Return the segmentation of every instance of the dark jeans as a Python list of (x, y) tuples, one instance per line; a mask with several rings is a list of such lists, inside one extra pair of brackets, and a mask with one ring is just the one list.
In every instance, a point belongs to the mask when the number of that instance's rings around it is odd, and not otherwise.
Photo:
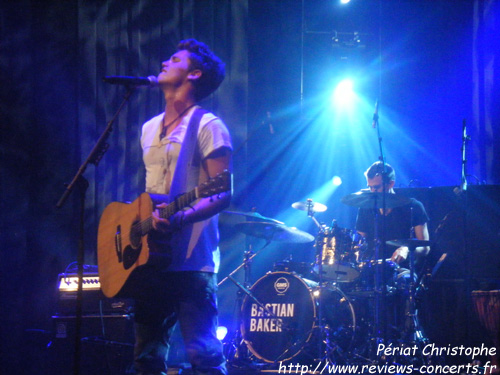
[(160, 271), (154, 267), (144, 266), (135, 270), (127, 284), (127, 293), (135, 299), (135, 338), (134, 361), (135, 367), (139, 374), (159, 374), (168, 372), (166, 362), (169, 346), (168, 342), (175, 323), (179, 320), (180, 328), (188, 357), (193, 369), (193, 374), (226, 374), (225, 359), (222, 353), (222, 343), (216, 338), (217, 318), (216, 292), (217, 288), (216, 275), (212, 273), (188, 271), (182, 272), (168, 272)]

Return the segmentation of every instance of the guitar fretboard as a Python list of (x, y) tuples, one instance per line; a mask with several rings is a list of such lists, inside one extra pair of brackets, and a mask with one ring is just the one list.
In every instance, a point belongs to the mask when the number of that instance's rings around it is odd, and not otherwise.
[[(165, 207), (160, 209), (159, 213), (161, 218), (168, 219), (177, 212), (188, 206), (197, 199), (197, 187), (189, 192), (183, 194), (178, 197), (172, 202)], [(133, 225), (132, 230), (136, 232), (138, 236), (142, 236), (148, 233), (153, 229), (153, 221), (152, 217), (148, 217), (148, 218)]]

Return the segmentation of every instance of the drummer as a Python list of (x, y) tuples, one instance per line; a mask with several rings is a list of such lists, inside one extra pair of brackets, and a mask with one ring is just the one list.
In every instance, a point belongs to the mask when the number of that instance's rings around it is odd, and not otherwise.
[[(413, 238), (420, 240), (429, 240), (429, 234), (427, 224), (429, 219), (424, 207), (420, 201), (412, 198), (407, 203), (403, 200), (404, 204), (399, 206), (399, 200), (387, 199), (387, 203), (385, 211), (385, 240), (401, 240)], [(370, 192), (375, 193), (381, 193), (385, 190), (387, 194), (395, 194), (394, 188), (395, 182), (395, 171), (389, 164), (385, 163), (385, 174), (384, 171), (384, 165), (381, 161), (377, 161), (370, 166), (364, 173), (367, 181), (367, 186)], [(375, 210), (371, 208), (359, 208), (356, 223), (356, 229), (358, 233), (366, 239), (369, 244), (372, 243), (375, 236)], [(396, 249), (392, 254), (391, 261), (401, 265), (406, 263), (408, 257), (409, 251), (408, 247), (403, 246)], [(430, 247), (416, 247), (416, 260), (428, 254)], [(378, 231), (378, 238), (380, 239), (382, 232), (381, 220), (379, 220)], [(384, 214), (384, 210), (379, 208), (379, 215)], [(395, 198), (395, 196), (391, 196), (388, 198)]]

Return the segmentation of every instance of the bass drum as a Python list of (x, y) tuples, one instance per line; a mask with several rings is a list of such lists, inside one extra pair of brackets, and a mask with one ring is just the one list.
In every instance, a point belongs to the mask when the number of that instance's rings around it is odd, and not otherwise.
[[(269, 363), (274, 363), (291, 359), (301, 353), (307, 353), (309, 358), (321, 358), (314, 351), (318, 351), (318, 331), (317, 327), (318, 301), (319, 290), (316, 283), (287, 272), (275, 272), (267, 274), (258, 280), (251, 288), (252, 297), (247, 295), (242, 303), (242, 315), (241, 330), (244, 341), (251, 352), (259, 359)], [(354, 309), (349, 299), (336, 287), (323, 290), (324, 296), (322, 313), (329, 330), (329, 337), (343, 350), (349, 350), (353, 343), (356, 326)]]

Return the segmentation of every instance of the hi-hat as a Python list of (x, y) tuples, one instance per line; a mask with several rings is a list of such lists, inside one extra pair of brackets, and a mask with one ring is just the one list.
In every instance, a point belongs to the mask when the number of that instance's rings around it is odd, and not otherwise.
[(269, 241), (275, 241), (293, 243), (306, 243), (314, 241), (314, 237), (308, 233), (295, 228), (291, 228), (284, 225), (267, 222), (244, 222), (234, 225), (238, 230), (248, 235), (265, 239)]
[(246, 212), (226, 211), (222, 211), (225, 213), (245, 216), (254, 219), (270, 222), (277, 224), (285, 224), (275, 219), (269, 218), (262, 215), (257, 212), (252, 211), (250, 212)]
[(431, 245), (431, 241), (427, 240), (411, 239), (401, 239), (397, 240), (394, 240), (386, 241), (386, 244), (400, 247), (403, 246), (407, 247), (411, 249), (418, 247), (430, 246)]
[[(362, 191), (358, 191), (360, 192), (353, 193), (343, 197), (341, 200), (342, 203), (351, 206), (362, 208), (367, 208), (372, 209), (377, 207), (382, 209), (383, 201), (383, 193), (378, 192)], [(406, 205), (406, 204), (410, 203), (410, 199), (404, 196), (390, 193), (385, 193), (385, 208), (394, 208)]]
[(327, 210), (327, 206), (323, 204), (316, 202), (312, 202), (312, 200), (308, 200), (305, 202), (296, 202), (292, 204), (292, 208), (304, 211), (308, 211), (311, 210), (311, 212), (323, 212)]

